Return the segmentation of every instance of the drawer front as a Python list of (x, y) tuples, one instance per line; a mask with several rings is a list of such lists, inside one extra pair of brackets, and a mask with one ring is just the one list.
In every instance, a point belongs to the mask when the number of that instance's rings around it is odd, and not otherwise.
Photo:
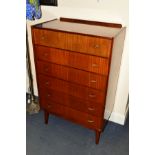
[(96, 74), (92, 74), (94, 73), (87, 72), (80, 70), (55, 64), (43, 62), (41, 61), (37, 61), (37, 66), (38, 72), (46, 75), (54, 77), (65, 80), (79, 84), (93, 88), (97, 89), (102, 90), (106, 89), (107, 77), (108, 76), (103, 76)]
[(50, 62), (54, 63), (68, 66), (83, 70), (100, 74), (104, 75), (108, 75), (108, 71), (109, 59), (107, 59), (99, 57), (82, 54), (74, 52), (71, 52), (63, 50), (53, 48), (49, 48), (41, 46), (35, 46), (35, 54), (37, 58), (37, 60), (41, 60)]
[(48, 101), (49, 101), (70, 107), (77, 110), (88, 113), (89, 114), (90, 114), (101, 117), (103, 116), (104, 105), (101, 103), (97, 103), (90, 101), (83, 101), (82, 99), (66, 94), (59, 91), (54, 90), (46, 88), (45, 90), (45, 88), (41, 88), (40, 91), (41, 96), (39, 97), (42, 98), (41, 102), (42, 101), (41, 105), (43, 105), (43, 107), (47, 107), (48, 105), (47, 106)]
[(55, 90), (63, 92), (76, 97), (81, 98), (85, 100), (93, 101), (95, 102), (104, 103), (105, 97), (105, 90), (101, 91), (97, 90), (82, 86), (65, 81), (54, 78), (50, 78), (43, 75), (39, 75), (38, 77), (39, 81), (39, 89), (41, 89), (41, 87), (49, 88)]
[(109, 58), (110, 56), (112, 40), (99, 37), (95, 37), (77, 34), (73, 34), (65, 32), (54, 31), (50, 30), (34, 29), (33, 28), (34, 43), (40, 45), (41, 45), (58, 48), (74, 51), (94, 55), (105, 57)]
[(60, 116), (66, 119), (82, 125), (89, 128), (94, 129), (101, 130), (103, 126), (103, 118), (93, 116), (79, 111), (62, 105), (52, 102), (48, 101), (48, 105), (45, 109), (50, 113)]

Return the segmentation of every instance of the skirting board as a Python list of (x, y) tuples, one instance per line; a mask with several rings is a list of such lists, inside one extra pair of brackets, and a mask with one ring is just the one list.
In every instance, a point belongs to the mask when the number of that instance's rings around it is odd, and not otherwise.
[[(127, 109), (124, 114), (121, 114), (116, 112), (112, 112), (111, 117), (110, 115), (109, 121), (114, 122), (118, 124), (123, 125), (125, 124), (128, 113), (129, 107), (127, 107)], [(105, 119), (109, 119), (107, 118), (106, 117), (107, 116), (109, 116), (109, 112), (107, 111), (105, 111), (105, 118)]]

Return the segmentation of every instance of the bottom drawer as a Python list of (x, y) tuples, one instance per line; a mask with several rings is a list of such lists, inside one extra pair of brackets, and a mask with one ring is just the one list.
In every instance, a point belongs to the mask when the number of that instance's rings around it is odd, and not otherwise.
[(51, 103), (48, 103), (46, 108), (44, 109), (50, 113), (57, 115), (63, 118), (71, 121), (91, 129), (95, 129), (101, 131), (103, 127), (103, 118), (101, 117), (97, 117), (90, 115), (89, 114), (78, 111), (71, 108), (60, 105), (53, 102), (49, 102)]

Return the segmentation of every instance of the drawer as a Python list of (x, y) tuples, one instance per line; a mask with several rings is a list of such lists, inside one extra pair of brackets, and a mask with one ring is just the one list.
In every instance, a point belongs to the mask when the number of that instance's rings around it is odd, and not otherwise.
[(41, 61), (37, 61), (37, 68), (38, 72), (46, 75), (54, 77), (65, 80), (79, 84), (93, 88), (102, 90), (106, 89), (107, 77), (108, 76), (103, 76), (96, 74), (80, 70), (55, 64), (51, 63), (49, 63)]
[(101, 91), (94, 89), (90, 88), (75, 84), (62, 80), (54, 78), (50, 78), (46, 76), (42, 75), (40, 75), (38, 76), (39, 84), (38, 82), (39, 86), (39, 91), (42, 88), (48, 88), (65, 93), (66, 93), (73, 96), (86, 100), (102, 103), (104, 103), (105, 97), (105, 90)]
[(63, 93), (59, 91), (54, 90), (46, 88), (41, 88), (40, 91), (41, 105), (44, 107), (48, 106), (47, 105), (47, 103), (52, 102), (67, 106), (80, 111), (91, 114), (97, 116), (102, 117), (103, 115), (104, 108), (104, 104), (102, 103), (98, 103), (90, 101), (85, 101), (79, 98)]
[(58, 104), (57, 104), (53, 102), (47, 102), (49, 103), (47, 107), (45, 108), (48, 112), (56, 115), (59, 116), (63, 117), (63, 118), (71, 121), (75, 123), (80, 124), (91, 129), (94, 129), (101, 130), (103, 126), (103, 118), (101, 117), (97, 117), (90, 115), (86, 113), (81, 112), (77, 110), (71, 108)]
[(112, 41), (111, 39), (107, 39), (100, 37), (83, 35), (70, 33), (57, 31), (50, 30), (34, 29), (33, 28), (34, 44), (52, 47), (64, 49), (79, 52), (94, 55), (105, 57), (109, 58), (110, 57)]
[(84, 54), (82, 54), (74, 52), (69, 52), (69, 51), (52, 48), (49, 48), (41, 46), (35, 46), (35, 54), (37, 58), (37, 60), (41, 60), (54, 63), (68, 66), (83, 70), (100, 74), (104, 75), (108, 75), (108, 73), (109, 59), (107, 59), (100, 57), (92, 56)]

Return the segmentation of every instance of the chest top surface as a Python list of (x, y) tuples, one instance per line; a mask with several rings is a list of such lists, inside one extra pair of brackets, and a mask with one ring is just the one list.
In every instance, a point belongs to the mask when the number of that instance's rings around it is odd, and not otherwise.
[(38, 24), (32, 27), (37, 28), (43, 29), (56, 30), (65, 32), (76, 33), (90, 35), (104, 37), (110, 38), (114, 38), (116, 35), (120, 33), (120, 32), (123, 28), (110, 27), (99, 25), (91, 25), (84, 23), (77, 23), (65, 21), (61, 21), (60, 19), (55, 19), (44, 23)]

